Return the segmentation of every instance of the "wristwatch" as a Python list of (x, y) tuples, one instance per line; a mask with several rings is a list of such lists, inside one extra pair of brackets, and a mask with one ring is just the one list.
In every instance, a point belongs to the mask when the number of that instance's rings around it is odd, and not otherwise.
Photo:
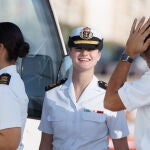
[(132, 63), (134, 59), (131, 58), (127, 53), (123, 53), (121, 57), (121, 61), (123, 61), (127, 62)]

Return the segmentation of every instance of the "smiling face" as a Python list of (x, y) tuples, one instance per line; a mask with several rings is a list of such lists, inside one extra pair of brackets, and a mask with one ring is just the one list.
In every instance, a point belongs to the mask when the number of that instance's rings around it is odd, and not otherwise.
[(92, 50), (80, 49), (73, 47), (72, 47), (69, 52), (69, 54), (72, 60), (73, 66), (76, 71), (85, 71), (90, 70), (94, 71), (94, 68), (97, 63), (97, 62), (100, 58), (101, 54), (99, 50), (97, 49)]

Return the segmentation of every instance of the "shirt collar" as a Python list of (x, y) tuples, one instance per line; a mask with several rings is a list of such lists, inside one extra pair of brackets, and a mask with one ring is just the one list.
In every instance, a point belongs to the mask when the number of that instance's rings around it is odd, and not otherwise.
[[(93, 78), (89, 84), (86, 88), (91, 89), (95, 89), (95, 87), (98, 87), (99, 90), (98, 84), (98, 80), (96, 76), (94, 75), (93, 74)], [(72, 82), (72, 76), (69, 76), (67, 80), (62, 87), (63, 89), (66, 88), (70, 88), (71, 87), (73, 83)], [(98, 86), (95, 85), (96, 83), (97, 85)]]
[(1, 69), (0, 70), (0, 74), (5, 73), (10, 73), (16, 71), (16, 65), (11, 65), (6, 67), (5, 67)]

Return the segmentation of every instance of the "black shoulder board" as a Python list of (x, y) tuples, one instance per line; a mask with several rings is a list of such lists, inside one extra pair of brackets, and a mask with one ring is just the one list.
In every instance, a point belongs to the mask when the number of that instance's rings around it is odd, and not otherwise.
[(98, 81), (99, 88), (100, 87), (104, 89), (107, 89), (108, 84), (106, 82), (102, 81)]
[(52, 84), (45, 87), (45, 91), (51, 90), (52, 89), (62, 84), (64, 84), (67, 79), (63, 79), (57, 82)]
[(11, 75), (7, 73), (4, 73), (0, 75), (0, 84), (4, 84), (9, 85), (10, 80), (11, 76)]

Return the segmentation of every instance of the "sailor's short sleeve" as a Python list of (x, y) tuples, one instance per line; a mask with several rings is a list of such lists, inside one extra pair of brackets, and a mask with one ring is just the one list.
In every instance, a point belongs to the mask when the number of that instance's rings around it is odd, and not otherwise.
[(48, 121), (49, 111), (48, 103), (49, 99), (48, 100), (46, 93), (45, 96), (43, 104), (42, 113), (42, 114), (40, 123), (38, 129), (43, 132), (48, 134), (52, 134), (53, 132), (51, 125), (51, 123), (52, 122)]
[(132, 111), (134, 109), (148, 105), (150, 105), (150, 89), (149, 91), (150, 86), (148, 78), (147, 79), (147, 80), (144, 78), (141, 79), (131, 83), (125, 82), (125, 84), (119, 89), (118, 93), (123, 103), (128, 111)]
[(11, 90), (8, 85), (0, 84), (0, 129), (3, 129), (15, 127), (20, 127), (22, 126), (21, 115), (21, 109), (20, 107), (19, 100), (14, 94)]
[(122, 138), (128, 136), (129, 132), (126, 119), (125, 114), (125, 112), (124, 111), (112, 112), (110, 110), (109, 117), (107, 119), (107, 123), (109, 130), (109, 135), (110, 135), (112, 139), (117, 139)]

